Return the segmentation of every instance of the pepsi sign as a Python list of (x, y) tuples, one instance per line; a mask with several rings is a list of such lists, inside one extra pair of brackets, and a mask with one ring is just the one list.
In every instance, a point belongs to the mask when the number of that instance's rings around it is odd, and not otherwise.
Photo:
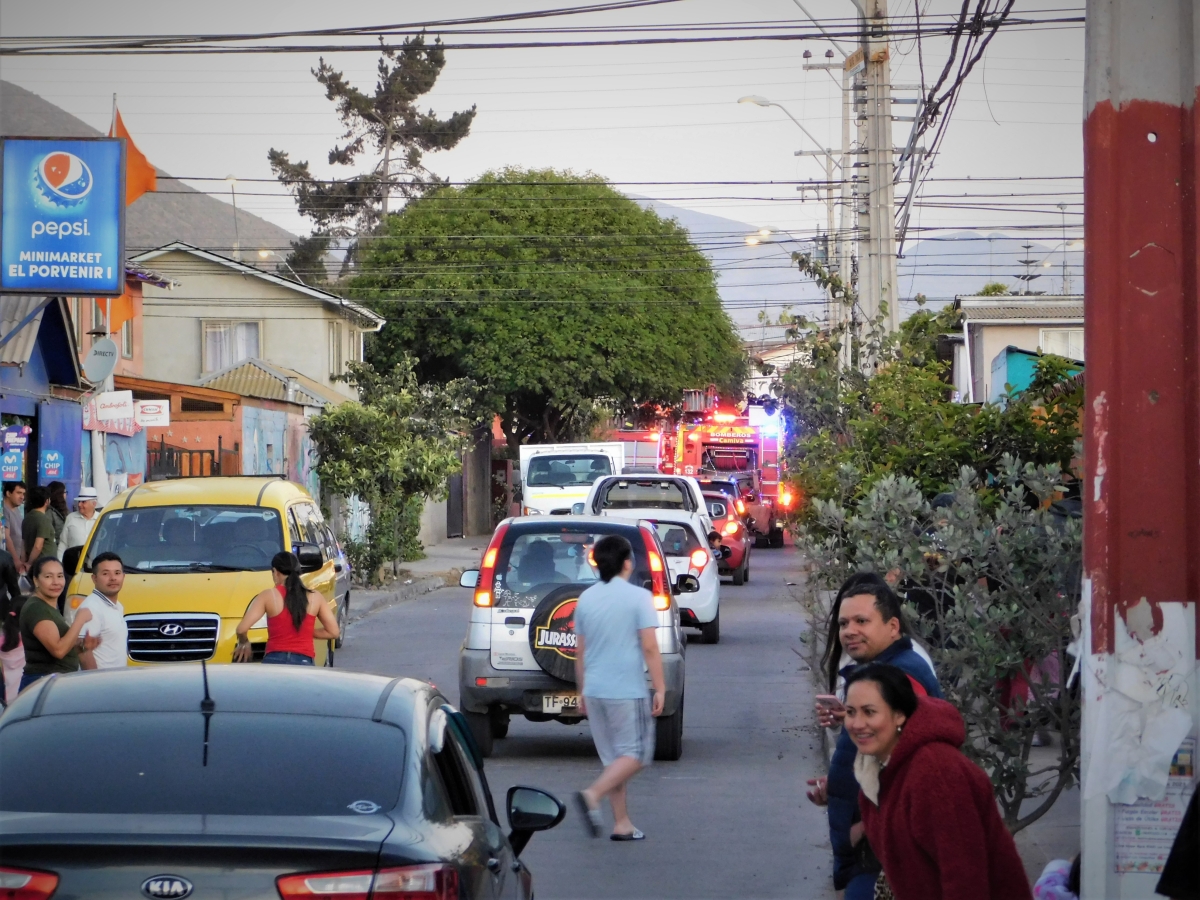
[(119, 296), (124, 288), (125, 147), (123, 139), (44, 139), (4, 138), (0, 164), (0, 293), (41, 294), (80, 296)]

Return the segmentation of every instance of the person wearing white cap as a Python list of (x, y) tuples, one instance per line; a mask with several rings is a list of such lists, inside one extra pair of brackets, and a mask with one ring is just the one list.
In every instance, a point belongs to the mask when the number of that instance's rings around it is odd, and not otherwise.
[(83, 547), (98, 519), (97, 504), (97, 491), (92, 487), (82, 487), (75, 499), (76, 511), (72, 512), (66, 517), (63, 532), (58, 547), (58, 556), (61, 562), (67, 549)]

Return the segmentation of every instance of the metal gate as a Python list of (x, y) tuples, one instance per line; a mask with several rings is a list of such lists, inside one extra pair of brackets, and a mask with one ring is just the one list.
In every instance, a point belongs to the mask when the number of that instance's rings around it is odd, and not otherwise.
[(446, 511), (447, 521), (447, 537), (462, 537), (464, 533), (464, 480), (461, 472), (450, 477), (449, 481)]

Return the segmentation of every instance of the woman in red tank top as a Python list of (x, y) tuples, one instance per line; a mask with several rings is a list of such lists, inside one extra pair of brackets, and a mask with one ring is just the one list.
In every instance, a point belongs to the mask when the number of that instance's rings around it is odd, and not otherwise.
[(249, 662), (252, 653), (248, 638), (249, 629), (265, 615), (267, 623), (268, 640), (262, 662), (273, 664), (314, 665), (314, 639), (333, 640), (339, 636), (337, 621), (321, 593), (307, 589), (300, 580), (300, 563), (294, 554), (285, 551), (276, 554), (272, 560), (272, 576), (275, 586), (259, 593), (251, 603), (237, 629), (238, 644), (233, 656), (235, 662)]

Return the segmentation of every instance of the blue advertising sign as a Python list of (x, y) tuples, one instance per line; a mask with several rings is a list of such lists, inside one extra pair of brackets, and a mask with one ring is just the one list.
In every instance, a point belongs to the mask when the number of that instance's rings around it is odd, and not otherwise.
[(0, 293), (100, 296), (119, 296), (124, 288), (125, 147), (122, 139), (43, 139), (5, 138), (0, 156)]
[(18, 450), (11, 450), (0, 455), (0, 481), (22, 481), (23, 469), (23, 452)]
[(59, 479), (63, 476), (64, 460), (63, 454), (59, 451), (55, 450), (43, 450), (41, 453), (41, 469), (40, 474), (42, 478), (49, 479)]
[(29, 436), (32, 431), (31, 427), (18, 425), (6, 427), (1, 433), (3, 450), (14, 449), (24, 449), (28, 446)]

